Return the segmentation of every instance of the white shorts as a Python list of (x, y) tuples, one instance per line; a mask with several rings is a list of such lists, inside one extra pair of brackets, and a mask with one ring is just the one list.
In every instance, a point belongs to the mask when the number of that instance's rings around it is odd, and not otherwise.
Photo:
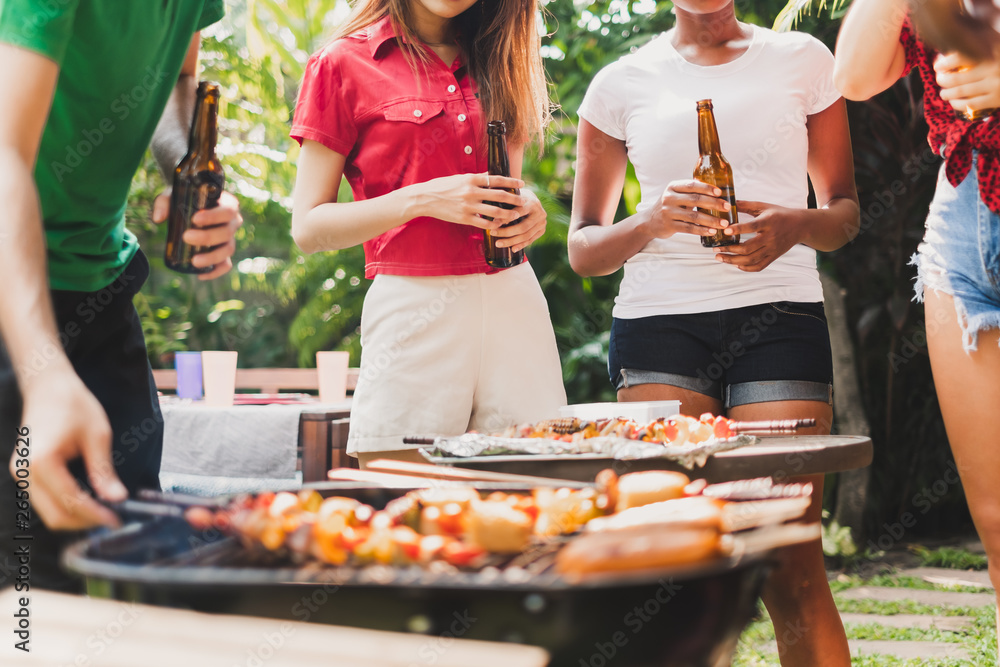
[(353, 399), (348, 453), (406, 449), (403, 436), (457, 435), (472, 430), (487, 432), (502, 429), (508, 425), (558, 417), (558, 408), (566, 403), (559, 356), (545, 298), (530, 266), (526, 263), (498, 273), (434, 277), (377, 275), (367, 294), (361, 322), (362, 352), (360, 375)]

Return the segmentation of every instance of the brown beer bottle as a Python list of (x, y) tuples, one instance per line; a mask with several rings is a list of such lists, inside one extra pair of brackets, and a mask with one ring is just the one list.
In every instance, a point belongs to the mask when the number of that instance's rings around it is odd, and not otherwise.
[[(720, 198), (728, 200), (731, 206), (730, 211), (698, 209), (699, 211), (724, 220), (731, 226), (737, 223), (737, 210), (732, 167), (722, 154), (711, 99), (697, 101), (698, 125), (698, 138), (700, 157), (693, 176), (696, 180), (715, 186), (721, 190)], [(719, 229), (714, 235), (701, 237), (701, 244), (707, 248), (733, 245), (740, 243), (740, 235), (725, 235), (723, 229)]]
[[(510, 177), (509, 159), (506, 142), (506, 130), (504, 121), (495, 120), (488, 123), (488, 173), (492, 175)], [(496, 239), (489, 230), (484, 230), (484, 243), (485, 259), (489, 266), (496, 268), (508, 268), (520, 264), (524, 259), (524, 250), (513, 252), (510, 247), (497, 247)], [(510, 204), (486, 201), (486, 203), (510, 210), (515, 207)], [(520, 194), (517, 189), (502, 188), (507, 191), (516, 194)], [(513, 221), (502, 226), (508, 226), (518, 221)]]
[(212, 248), (193, 246), (183, 240), (184, 233), (193, 227), (191, 217), (199, 211), (217, 206), (225, 183), (224, 171), (215, 153), (217, 138), (217, 121), (219, 97), (219, 85), (203, 81), (199, 84), (192, 126), (190, 131), (188, 152), (177, 166), (174, 173), (165, 255), (165, 264), (169, 268), (182, 273), (203, 274), (213, 270), (215, 266), (197, 267), (191, 263), (194, 255)]

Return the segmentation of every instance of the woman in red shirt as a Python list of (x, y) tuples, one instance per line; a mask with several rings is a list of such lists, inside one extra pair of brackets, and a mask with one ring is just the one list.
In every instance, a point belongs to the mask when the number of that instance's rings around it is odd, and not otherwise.
[[(957, 53), (939, 54), (921, 41), (906, 18), (906, 0), (855, 0), (837, 41), (835, 80), (845, 97), (861, 100), (883, 91), (916, 66), (925, 87), (924, 113), (930, 129), (928, 140), (932, 148), (945, 158), (927, 219), (925, 236), (912, 262), (917, 268), (917, 298), (925, 301), (928, 349), (937, 393), (949, 439), (975, 525), (984, 544), (995, 589), (1000, 592), (1000, 496), (996, 479), (1000, 464), (1000, 452), (996, 440), (1000, 424), (1000, 266), (1000, 118), (989, 110), (1000, 108), (1000, 58), (975, 63)], [(984, 120), (968, 121), (964, 116), (966, 110), (984, 112)]]
[[(521, 250), (543, 234), (547, 215), (530, 189), (518, 195), (490, 188), (524, 188), (519, 176), (524, 144), (540, 135), (550, 110), (539, 51), (535, 0), (507, 4), (494, 0), (362, 0), (331, 43), (310, 59), (299, 96), (291, 135), (302, 143), (294, 198), (292, 232), (296, 242), (306, 253), (365, 245), (366, 277), (373, 279), (363, 310), (361, 375), (355, 392), (348, 450), (365, 463), (375, 457), (416, 458), (401, 440), (408, 434), (458, 434), (470, 429), (490, 432), (513, 423), (554, 417), (565, 399), (558, 354), (546, 303), (532, 269), (525, 263), (499, 272), (488, 267), (483, 255), (483, 229), (493, 230), (501, 246)], [(487, 176), (485, 120), (505, 120), (513, 177)], [(342, 175), (351, 183), (354, 202), (336, 202)], [(509, 211), (486, 201), (514, 205)]]

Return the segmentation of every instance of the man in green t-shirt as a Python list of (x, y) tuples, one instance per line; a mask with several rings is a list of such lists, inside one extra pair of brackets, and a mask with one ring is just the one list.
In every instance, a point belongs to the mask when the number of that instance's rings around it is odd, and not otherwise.
[[(149, 266), (134, 237), (123, 225), (129, 184), (150, 144), (163, 171), (169, 174), (185, 152), (195, 96), (200, 31), (224, 16), (224, 0), (0, 0), (0, 233), (0, 334), (5, 345), (0, 347), (0, 460), (10, 460), (10, 477), (0, 474), (0, 586), (75, 588), (75, 582), (58, 572), (58, 552), (75, 530), (116, 522), (115, 515), (83, 489), (89, 487), (102, 501), (119, 501), (138, 488), (157, 487), (163, 427), (139, 321), (131, 300), (148, 275)], [(236, 230), (242, 222), (235, 197), (225, 193), (217, 208), (198, 213), (184, 240), (198, 246), (215, 247), (195, 257), (195, 265), (217, 267), (201, 279), (214, 278), (230, 270)], [(23, 545), (30, 545), (30, 580), (17, 574)], [(170, 199), (161, 195), (154, 206), (153, 219), (159, 223), (167, 217)]]

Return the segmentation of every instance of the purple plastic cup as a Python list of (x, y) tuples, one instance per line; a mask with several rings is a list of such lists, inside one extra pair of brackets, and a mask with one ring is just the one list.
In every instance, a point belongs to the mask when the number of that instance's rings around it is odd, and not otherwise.
[(175, 352), (175, 366), (177, 374), (177, 397), (196, 400), (202, 398), (203, 394), (202, 371), (202, 361), (200, 352)]

